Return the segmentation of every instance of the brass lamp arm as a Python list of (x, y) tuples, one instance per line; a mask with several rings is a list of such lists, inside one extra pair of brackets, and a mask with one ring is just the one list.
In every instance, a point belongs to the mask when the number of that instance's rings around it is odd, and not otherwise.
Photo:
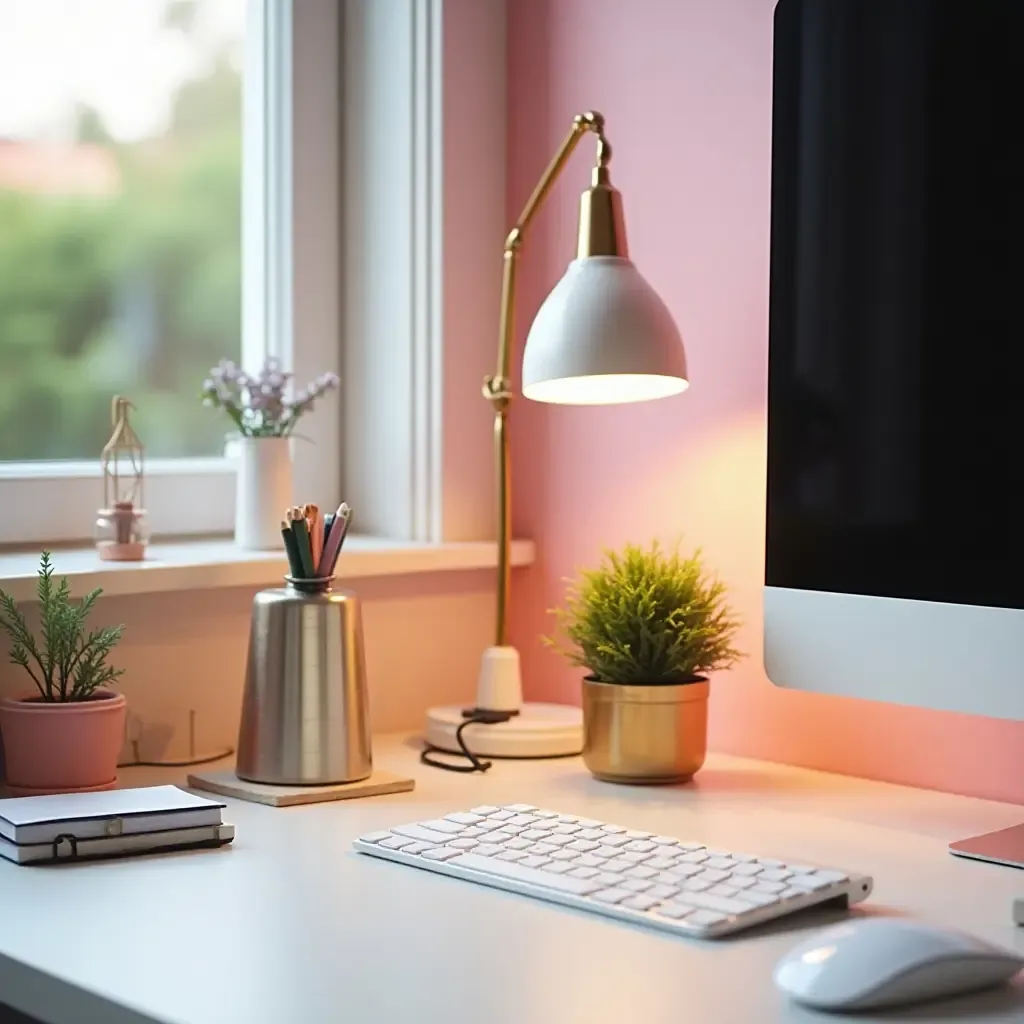
[(541, 177), (504, 245), (497, 367), (496, 374), (485, 378), (483, 393), (495, 411), (494, 436), (497, 478), (498, 514), (498, 580), (496, 630), (496, 646), (505, 646), (507, 637), (507, 614), (510, 594), (511, 504), (510, 453), (507, 426), (508, 407), (512, 396), (510, 378), (514, 328), (514, 307), (517, 260), (525, 231), (544, 201), (583, 136), (590, 131), (597, 136), (597, 173), (602, 175), (611, 155), (611, 148), (604, 135), (604, 117), (597, 112), (589, 111), (575, 116), (570, 132)]

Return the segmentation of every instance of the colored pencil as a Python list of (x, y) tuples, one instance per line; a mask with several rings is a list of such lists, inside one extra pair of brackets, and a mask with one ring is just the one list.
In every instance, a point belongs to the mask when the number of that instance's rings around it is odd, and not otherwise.
[(328, 538), (325, 544), (317, 570), (318, 576), (327, 577), (332, 575), (348, 528), (348, 523), (351, 512), (347, 504), (343, 502), (339, 507), (335, 515)]
[(281, 528), (284, 544), (289, 565), (289, 571), (293, 578), (299, 578), (303, 570), (299, 556), (295, 538), (288, 520), (284, 520), (281, 524)]
[(292, 519), (291, 526), (296, 544), (302, 572), (301, 578), (308, 579), (314, 578), (316, 573), (312, 558), (310, 539), (305, 517), (301, 513)]

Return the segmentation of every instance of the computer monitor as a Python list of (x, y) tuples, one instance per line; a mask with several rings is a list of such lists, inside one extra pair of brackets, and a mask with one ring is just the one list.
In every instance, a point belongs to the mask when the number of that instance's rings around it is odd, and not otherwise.
[[(1024, 77), (1020, 70), (1024, 1), (996, 0), (780, 0), (775, 13), (768, 415), (768, 470), (764, 656), (769, 679), (780, 686), (1024, 721), (1024, 139)], [(1024, 861), (1024, 833), (1018, 855), (997, 860)]]

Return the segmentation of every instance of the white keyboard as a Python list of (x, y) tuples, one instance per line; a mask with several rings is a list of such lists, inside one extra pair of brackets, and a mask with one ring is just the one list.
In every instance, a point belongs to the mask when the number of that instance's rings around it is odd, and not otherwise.
[(871, 894), (872, 878), (836, 869), (708, 848), (703, 844), (650, 833), (523, 804), (484, 806), (361, 836), (353, 847), (365, 854), (679, 934), (713, 939), (829, 901), (859, 902)]

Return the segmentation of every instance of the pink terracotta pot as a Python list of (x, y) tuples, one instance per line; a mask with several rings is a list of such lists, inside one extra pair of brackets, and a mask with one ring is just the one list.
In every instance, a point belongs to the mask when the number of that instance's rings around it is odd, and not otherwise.
[(86, 701), (67, 703), (45, 702), (33, 697), (0, 700), (0, 734), (3, 744), (6, 788), (15, 796), (105, 790), (116, 785), (117, 762), (124, 740), (126, 701), (124, 695), (108, 691), (97, 691), (93, 698)]

